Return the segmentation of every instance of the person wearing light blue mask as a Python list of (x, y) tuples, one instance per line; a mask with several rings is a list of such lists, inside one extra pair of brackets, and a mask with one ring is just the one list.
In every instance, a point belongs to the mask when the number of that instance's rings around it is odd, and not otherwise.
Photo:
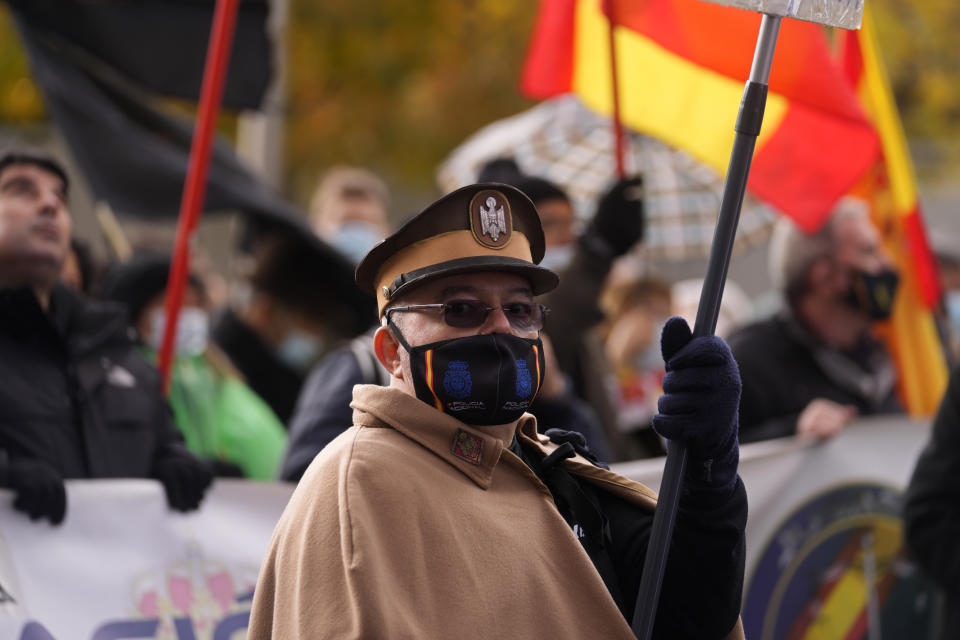
[(310, 219), (315, 232), (335, 247), (355, 264), (378, 242), (387, 235), (389, 228), (387, 217), (389, 194), (385, 184), (376, 175), (365, 169), (354, 167), (335, 167), (327, 172), (318, 185), (310, 204)]
[(376, 243), (383, 239), (384, 233), (380, 228), (367, 222), (358, 220), (346, 222), (335, 231), (327, 240), (348, 257), (354, 264), (358, 264), (363, 257)]
[(565, 270), (572, 260), (574, 253), (576, 237), (575, 228), (575, 214), (572, 204), (567, 195), (561, 188), (549, 181), (538, 177), (521, 176), (511, 182), (533, 201), (539, 215), (544, 234), (545, 252), (541, 265), (559, 273)]
[(337, 340), (349, 338), (366, 328), (367, 316), (362, 312), (370, 302), (359, 294), (345, 278), (353, 269), (350, 262), (312, 236), (306, 238), (287, 233), (268, 233), (259, 238), (253, 249), (254, 265), (242, 289), (235, 288), (231, 306), (220, 311), (214, 320), (211, 333), (213, 341), (223, 349), (243, 374), (251, 388), (269, 404), (282, 422), (287, 423), (293, 414), (301, 388), (310, 369)]
[(285, 333), (276, 346), (276, 355), (288, 366), (300, 372), (307, 372), (326, 350), (325, 340), (321, 334), (304, 326), (306, 323), (299, 322), (296, 316), (285, 311), (280, 311), (280, 315), (284, 317)]
[[(205, 292), (200, 280), (192, 275), (184, 293), (183, 304), (178, 315), (174, 346), (174, 358), (169, 399), (175, 424), (183, 435), (187, 448), (211, 463), (218, 475), (270, 480), (274, 478), (286, 443), (286, 434), (282, 424), (267, 404), (248, 387), (225, 355), (210, 344), (210, 325)], [(165, 292), (170, 263), (168, 255), (141, 255), (124, 264), (116, 265), (108, 272), (103, 293), (105, 298), (123, 303), (127, 308), (148, 360), (155, 362), (159, 353), (167, 323)]]

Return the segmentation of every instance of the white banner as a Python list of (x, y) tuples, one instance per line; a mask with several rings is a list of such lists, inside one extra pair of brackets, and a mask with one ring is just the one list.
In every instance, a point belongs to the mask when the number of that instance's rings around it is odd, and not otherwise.
[[(746, 532), (747, 554), (742, 618), (749, 640), (877, 638), (889, 638), (924, 638), (934, 613), (934, 591), (905, 558), (900, 517), (901, 498), (917, 458), (929, 435), (929, 424), (893, 417), (858, 421), (831, 440), (817, 444), (792, 438), (741, 446), (740, 473), (748, 493), (749, 515)], [(613, 470), (658, 489), (663, 459), (616, 464)]]
[(292, 486), (221, 479), (215, 483), (199, 511), (186, 514), (169, 511), (160, 483), (144, 480), (67, 481), (68, 512), (61, 526), (32, 522), (23, 514), (12, 510), (12, 494), (2, 491), (0, 506), (0, 638), (15, 640), (114, 640), (140, 638), (171, 640), (238, 640), (245, 637), (251, 597), (259, 566), (273, 529), (292, 491)]
[[(244, 638), (258, 567), (274, 526), (291, 493), (292, 485), (219, 480), (199, 511), (187, 515), (169, 511), (158, 483), (143, 480), (68, 481), (68, 516), (60, 528), (34, 522), (12, 509), (10, 493), (0, 491), (0, 640), (116, 640), (138, 638), (170, 640), (237, 640)], [(881, 418), (853, 425), (831, 441), (815, 445), (790, 439), (748, 445), (741, 448), (741, 474), (748, 492), (747, 559), (743, 619), (749, 639), (881, 637), (865, 633), (882, 629), (884, 637), (924, 637), (933, 604), (932, 592), (904, 557), (899, 513), (901, 493), (930, 430), (927, 424)], [(614, 465), (615, 470), (657, 489), (664, 460), (656, 459)]]

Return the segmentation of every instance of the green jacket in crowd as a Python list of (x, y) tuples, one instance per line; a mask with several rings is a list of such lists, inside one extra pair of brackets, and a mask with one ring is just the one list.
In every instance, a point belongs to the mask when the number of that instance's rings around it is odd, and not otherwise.
[[(241, 469), (245, 477), (258, 480), (274, 480), (277, 476), (277, 472), (286, 443), (286, 432), (282, 424), (267, 404), (240, 379), (218, 371), (204, 354), (192, 355), (178, 355), (175, 360), (169, 400), (176, 424), (184, 436), (187, 447), (198, 456), (231, 463)], [(155, 363), (156, 355), (149, 350), (147, 356)]]

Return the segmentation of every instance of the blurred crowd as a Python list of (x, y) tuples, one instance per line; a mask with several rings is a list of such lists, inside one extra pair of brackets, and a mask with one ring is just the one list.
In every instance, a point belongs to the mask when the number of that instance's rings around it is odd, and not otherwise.
[[(248, 260), (230, 295), (210, 293), (224, 289), (220, 278), (200, 256), (189, 278), (177, 325), (169, 398), (172, 422), (187, 449), (217, 475), (296, 481), (318, 451), (351, 423), (350, 395), (354, 384), (390, 382), (369, 346), (372, 320), (321, 285), (330, 275), (328, 257), (288, 231), (257, 233), (246, 239)], [(609, 186), (586, 224), (578, 226), (572, 203), (560, 185), (523, 173), (510, 158), (485, 164), (476, 180), (511, 184), (535, 203), (544, 227), (546, 253), (542, 264), (560, 274), (561, 286), (544, 301), (551, 312), (545, 328), (549, 374), (534, 410), (543, 420), (582, 432), (600, 459), (615, 461), (663, 455), (664, 442), (651, 427), (664, 370), (658, 339), (666, 319), (676, 314), (694, 322), (700, 295), (701, 280), (671, 281), (637, 256), (644, 239), (643, 180), (633, 176)], [(770, 273), (783, 302), (759, 319), (748, 296), (733, 281), (727, 281), (715, 333), (729, 341), (740, 365), (744, 389), (740, 417), (742, 442), (796, 434), (828, 438), (859, 415), (903, 411), (896, 395), (896, 373), (889, 354), (870, 329), (891, 314), (898, 277), (882, 247), (865, 202), (846, 197), (816, 234), (805, 234), (785, 219), (778, 224), (770, 246)], [(55, 325), (61, 296), (77, 307), (125, 315), (130, 327), (120, 330), (133, 352), (155, 365), (166, 322), (165, 294), (172, 255), (149, 246), (109, 265), (97, 261), (88, 246), (70, 233), (67, 175), (55, 159), (40, 152), (12, 151), (3, 156), (0, 184), (29, 182), (29, 199), (17, 188), (0, 187), (5, 211), (21, 207), (24, 226), (49, 218), (39, 240), (7, 221), (3, 226), (4, 340), (17, 336), (15, 317), (24, 315), (30, 293), (15, 303), (11, 291), (36, 288), (35, 279), (43, 280), (48, 300), (27, 323), (33, 333), (46, 323), (51, 331), (33, 336), (34, 341), (60, 343), (50, 371), (61, 375), (66, 397), (83, 405), (73, 387), (84, 388), (82, 354), (71, 352), (72, 340), (88, 341), (83, 329)], [(390, 194), (384, 181), (360, 167), (335, 167), (321, 177), (309, 206), (310, 225), (316, 235), (354, 265), (391, 230)], [(98, 476), (93, 460), (79, 456), (74, 469), (57, 456), (14, 439), (1, 450), (11, 460), (49, 460), (49, 476)], [(943, 318), (948, 337), (960, 322), (958, 253), (940, 249), (946, 290)], [(96, 440), (83, 425), (71, 443), (81, 448)], [(47, 242), (50, 254), (43, 261), (31, 244)], [(149, 392), (163, 405), (152, 368)], [(11, 375), (22, 366), (15, 357), (5, 357)], [(27, 405), (13, 415), (37, 413)], [(116, 436), (107, 426), (99, 437)]]
[[(356, 384), (390, 385), (390, 377), (373, 353), (374, 311), (331, 285), (391, 231), (391, 199), (386, 184), (370, 170), (338, 166), (321, 177), (309, 207), (310, 239), (287, 230), (257, 231), (244, 238), (246, 260), (229, 292), (200, 252), (187, 281), (173, 342), (174, 359), (167, 392), (155, 367), (165, 331), (171, 253), (143, 246), (121, 260), (103, 263), (72, 233), (68, 176), (56, 158), (36, 150), (8, 150), (0, 156), (0, 483), (15, 492), (15, 507), (33, 518), (61, 523), (68, 507), (63, 481), (70, 478), (140, 477), (159, 479), (174, 510), (195, 509), (215, 476), (297, 482), (318, 452), (352, 423), (351, 395)], [(485, 164), (476, 181), (515, 185), (534, 202), (542, 220), (547, 250), (542, 264), (560, 275), (560, 286), (542, 301), (550, 311), (543, 330), (547, 376), (531, 411), (541, 423), (581, 432), (595, 457), (610, 462), (665, 455), (665, 441), (651, 426), (665, 373), (659, 335), (670, 316), (696, 318), (702, 280), (671, 281), (640, 257), (646, 228), (643, 179), (629, 176), (608, 186), (585, 224), (579, 224), (563, 186), (524, 173), (506, 157)], [(893, 360), (873, 328), (891, 315), (899, 279), (863, 200), (843, 198), (818, 232), (806, 233), (784, 218), (777, 223), (769, 248), (769, 268), (780, 302), (761, 311), (735, 282), (727, 280), (715, 332), (728, 341), (739, 365), (743, 388), (739, 414), (741, 443), (794, 435), (815, 439), (831, 438), (859, 416), (902, 412)], [(960, 351), (960, 244), (940, 237), (935, 244), (945, 291), (938, 318), (949, 363)], [(917, 540), (928, 534), (926, 502), (960, 455), (928, 464), (913, 491), (911, 530)], [(927, 459), (955, 450), (956, 410), (948, 397), (937, 423), (946, 445), (930, 447)], [(331, 255), (349, 268), (331, 269)], [(960, 387), (952, 382), (949, 394), (960, 397)]]
[[(356, 302), (328, 292), (329, 256), (289, 231), (262, 232), (246, 238), (247, 265), (227, 296), (218, 277), (202, 259), (194, 261), (177, 323), (168, 403), (154, 367), (164, 333), (170, 253), (146, 247), (123, 260), (103, 265), (71, 231), (68, 177), (58, 161), (42, 152), (13, 150), (0, 157), (0, 341), (4, 355), (0, 364), (0, 446), (5, 482), (30, 514), (58, 521), (64, 516), (63, 477), (155, 477), (164, 482), (174, 508), (196, 507), (213, 475), (297, 481), (318, 451), (351, 424), (350, 398), (354, 384), (390, 382), (371, 349), (372, 313), (358, 313)], [(546, 297), (547, 378), (533, 411), (542, 422), (580, 431), (599, 459), (616, 461), (664, 455), (664, 441), (651, 427), (664, 371), (658, 338), (667, 319), (677, 314), (694, 323), (702, 281), (671, 281), (637, 256), (645, 233), (643, 180), (637, 176), (617, 181), (603, 193), (587, 223), (579, 226), (570, 200), (561, 186), (523, 172), (506, 157), (484, 165), (476, 180), (515, 185), (533, 201), (542, 219), (547, 250), (542, 264), (560, 274), (561, 286)], [(896, 395), (897, 370), (871, 328), (891, 314), (899, 280), (864, 201), (845, 197), (817, 233), (806, 234), (785, 219), (779, 222), (770, 244), (770, 272), (782, 303), (758, 318), (749, 297), (733, 281), (727, 281), (715, 332), (730, 342), (744, 380), (740, 416), (742, 443), (796, 434), (817, 438), (831, 437), (858, 416), (904, 411)], [(336, 167), (322, 176), (309, 206), (310, 226), (318, 237), (352, 265), (391, 230), (391, 199), (385, 182), (363, 167)], [(945, 291), (942, 324), (951, 361), (960, 327), (960, 249), (939, 246)]]
[[(3, 359), (7, 377), (17, 377), (34, 349), (50, 358), (48, 376), (59, 380), (41, 396), (5, 386), (3, 453), (8, 463), (7, 486), (34, 485), (38, 494), (61, 495), (60, 478), (119, 475), (120, 468), (99, 469), (92, 445), (143, 438), (157, 448), (162, 431), (183, 458), (198, 461), (194, 475), (174, 481), (200, 495), (212, 475), (297, 481), (318, 451), (351, 423), (350, 397), (356, 383), (390, 384), (372, 351), (373, 314), (359, 312), (354, 301), (332, 293), (323, 283), (346, 272), (330, 270), (329, 257), (298, 235), (284, 230), (248, 234), (242, 272), (225, 296), (222, 280), (199, 255), (190, 274), (177, 322), (167, 417), (157, 409), (153, 431), (115, 427), (112, 413), (127, 405), (145, 423), (144, 399), (106, 400), (90, 425), (81, 408), (118, 374), (117, 343), (145, 363), (123, 368), (150, 403), (167, 406), (154, 369), (166, 325), (166, 290), (172, 255), (148, 245), (105, 265), (70, 230), (68, 177), (57, 160), (41, 152), (14, 150), (0, 158), (0, 197), (3, 201), (0, 251), (3, 279), (2, 339), (18, 348)], [(533, 411), (541, 421), (582, 432), (598, 458), (616, 461), (663, 455), (665, 442), (651, 427), (665, 371), (658, 338), (668, 317), (679, 315), (694, 323), (702, 280), (671, 281), (639, 257), (645, 230), (643, 179), (633, 176), (608, 185), (586, 224), (578, 225), (573, 205), (562, 187), (538, 176), (525, 175), (511, 159), (502, 157), (483, 166), (476, 180), (514, 185), (534, 201), (543, 223), (546, 251), (542, 264), (560, 275), (562, 285), (543, 300), (550, 312), (545, 329), (548, 376)], [(796, 434), (825, 439), (860, 415), (903, 411), (896, 395), (896, 373), (889, 354), (872, 331), (873, 323), (890, 316), (899, 281), (864, 202), (846, 197), (818, 232), (808, 235), (785, 219), (779, 222), (770, 245), (770, 274), (783, 302), (758, 318), (750, 299), (733, 280), (726, 283), (715, 333), (729, 341), (744, 377), (740, 438), (744, 442)], [(353, 266), (391, 230), (391, 198), (384, 180), (362, 167), (335, 167), (321, 177), (309, 205), (309, 223), (316, 236)], [(55, 395), (63, 418), (78, 426), (63, 443), (47, 436), (30, 443), (7, 427), (25, 421), (50, 422), (36, 406), (54, 402)], [(940, 251), (946, 289), (943, 318), (947, 336), (960, 317), (958, 252)], [(100, 313), (116, 324), (113, 337), (105, 336), (106, 319), (89, 328), (75, 318)], [(63, 518), (62, 498), (33, 510), (56, 519)], [(157, 475), (155, 450), (131, 475)], [(28, 466), (24, 481), (13, 470)]]

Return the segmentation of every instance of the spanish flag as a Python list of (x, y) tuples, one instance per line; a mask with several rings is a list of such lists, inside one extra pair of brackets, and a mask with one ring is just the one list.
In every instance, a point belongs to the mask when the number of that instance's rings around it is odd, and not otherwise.
[[(620, 113), (624, 125), (685, 151), (722, 175), (726, 171), (735, 135), (734, 127), (744, 84), (748, 78), (761, 18), (758, 13), (692, 0), (542, 0), (520, 87), (527, 96), (540, 99), (573, 91), (590, 108), (608, 116), (613, 110), (609, 37), (612, 15), (614, 19)], [(774, 59), (763, 129), (758, 139), (748, 187), (752, 194), (790, 216), (805, 230), (818, 229), (838, 199), (845, 195), (874, 162), (879, 150), (878, 137), (831, 51), (821, 26), (784, 19)]]
[(843, 32), (840, 38), (840, 60), (847, 76), (878, 133), (882, 144), (882, 156), (866, 175), (857, 191), (871, 201), (875, 219), (883, 235), (885, 246), (894, 258), (902, 279), (891, 321), (880, 331), (898, 364), (901, 397), (912, 416), (930, 416), (936, 411), (946, 387), (948, 373), (943, 350), (931, 311), (940, 299), (940, 287), (936, 263), (928, 244), (915, 182), (913, 167), (887, 75), (881, 59), (868, 6), (864, 13), (862, 30), (855, 32)]

